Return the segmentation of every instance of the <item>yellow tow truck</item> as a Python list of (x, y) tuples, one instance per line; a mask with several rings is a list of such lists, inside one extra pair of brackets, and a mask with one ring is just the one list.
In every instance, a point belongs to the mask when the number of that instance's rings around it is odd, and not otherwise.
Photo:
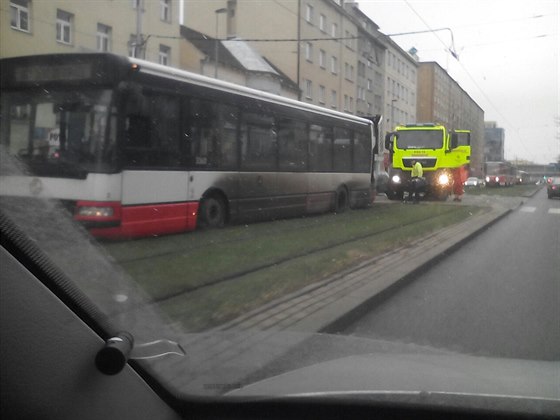
[(471, 151), (469, 130), (448, 130), (445, 126), (432, 123), (418, 123), (397, 126), (393, 132), (387, 134), (385, 138), (385, 147), (390, 153), (389, 181), (386, 191), (388, 199), (400, 200), (404, 199), (404, 192), (409, 191), (411, 169), (413, 160), (418, 160), (422, 164), (425, 181), (423, 191), (424, 197), (439, 200), (445, 200), (453, 191), (454, 171), (463, 166), (469, 166)]

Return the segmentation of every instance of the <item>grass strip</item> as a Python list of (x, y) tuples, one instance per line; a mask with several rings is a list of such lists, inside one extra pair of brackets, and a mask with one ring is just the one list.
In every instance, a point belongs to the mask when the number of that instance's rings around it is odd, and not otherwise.
[[(372, 210), (353, 211), (339, 215), (328, 215), (312, 218), (287, 220), (244, 227), (235, 227), (210, 234), (214, 239), (201, 248), (202, 255), (187, 239), (186, 253), (172, 253), (154, 259), (136, 260), (134, 264), (124, 264), (127, 270), (153, 297), (162, 296), (175, 288), (182, 287), (201, 272), (206, 281), (226, 269), (230, 270), (261, 263), (263, 258), (271, 261), (282, 256), (292, 255), (282, 262), (242, 276), (168, 299), (160, 303), (160, 307), (174, 322), (180, 322), (187, 331), (199, 331), (219, 325), (275, 299), (318, 281), (367, 259), (407, 244), (412, 240), (463, 220), (483, 209), (475, 207), (434, 204), (416, 206), (397, 204), (376, 205)], [(333, 246), (316, 252), (308, 252), (301, 258), (298, 253), (323, 245), (325, 241), (332, 241)], [(391, 231), (376, 236), (375, 231), (381, 231), (393, 222), (397, 222)], [(239, 229), (251, 229), (251, 236), (239, 235)], [(372, 232), (372, 236), (364, 237), (364, 232)], [(177, 237), (170, 242), (181, 244)], [(231, 236), (239, 239), (232, 241)], [(135, 248), (140, 245), (135, 241)]]
[(541, 186), (531, 185), (516, 185), (508, 187), (496, 187), (474, 188), (465, 188), (465, 195), (478, 195), (501, 196), (510, 196), (514, 197), (519, 196), (521, 197), (530, 195), (537, 190), (541, 188)]

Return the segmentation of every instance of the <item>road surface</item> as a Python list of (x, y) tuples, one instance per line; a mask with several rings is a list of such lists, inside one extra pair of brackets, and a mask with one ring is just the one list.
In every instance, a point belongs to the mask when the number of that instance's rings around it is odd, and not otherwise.
[(509, 215), (377, 306), (364, 316), (345, 328), (340, 334), (424, 345), (477, 355), (538, 360), (560, 360), (560, 200), (547, 200), (546, 189), (542, 190)]

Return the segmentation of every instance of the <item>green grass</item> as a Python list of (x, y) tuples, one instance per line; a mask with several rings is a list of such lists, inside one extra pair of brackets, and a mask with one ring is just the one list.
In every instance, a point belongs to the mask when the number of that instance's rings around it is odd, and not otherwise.
[(465, 195), (486, 195), (509, 196), (526, 196), (530, 195), (534, 192), (541, 188), (543, 186), (531, 185), (516, 185), (509, 187), (498, 187), (476, 188), (465, 188)]
[[(481, 210), (476, 207), (429, 204), (416, 206), (400, 204), (381, 204), (367, 210), (357, 210), (344, 213), (229, 227), (220, 230), (192, 232), (185, 234), (116, 243), (104, 243), (107, 250), (154, 300), (162, 300), (160, 307), (174, 320), (182, 323), (188, 330), (197, 331), (218, 325), (274, 299), (301, 288), (372, 257), (404, 245), (416, 238), (460, 221)], [(426, 222), (416, 223), (428, 218)]]

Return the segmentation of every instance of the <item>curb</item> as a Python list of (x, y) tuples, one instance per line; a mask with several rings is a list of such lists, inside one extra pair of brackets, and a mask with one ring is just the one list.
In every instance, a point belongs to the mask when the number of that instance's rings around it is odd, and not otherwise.
[[(513, 208), (493, 208), (487, 212), (475, 216), (460, 223), (434, 233), (407, 246), (376, 257), (364, 262), (350, 270), (339, 273), (319, 283), (313, 284), (280, 298), (211, 330), (215, 332), (222, 332), (235, 330), (272, 331), (284, 331), (331, 333), (343, 328), (348, 322), (371, 309), (371, 306), (388, 297), (447, 256), (455, 252), (467, 242), (509, 214)], [(514, 208), (519, 207), (524, 201), (520, 201)]]

